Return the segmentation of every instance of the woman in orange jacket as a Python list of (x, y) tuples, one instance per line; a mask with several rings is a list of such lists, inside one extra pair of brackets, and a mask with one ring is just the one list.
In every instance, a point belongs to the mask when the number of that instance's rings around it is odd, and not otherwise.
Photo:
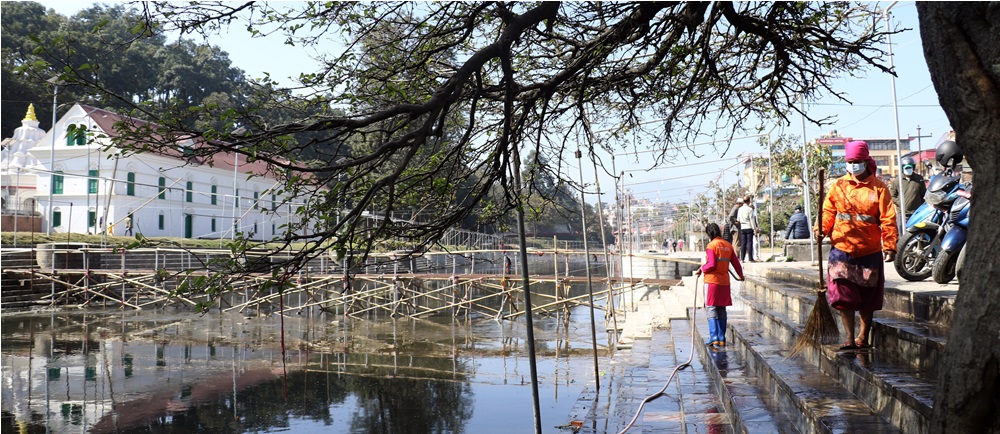
[[(884, 293), (884, 262), (890, 262), (894, 259), (897, 240), (896, 211), (889, 190), (885, 184), (875, 176), (877, 165), (870, 156), (866, 141), (853, 141), (846, 144), (845, 149), (848, 174), (837, 179), (830, 188), (822, 209), (822, 233), (831, 237), (831, 249), (828, 267), (828, 286), (827, 295), (831, 306), (839, 311), (847, 334), (847, 340), (840, 349), (869, 348), (873, 311), (882, 309)], [(859, 333), (855, 339), (854, 325), (855, 311), (860, 313), (861, 322)]]
[(726, 346), (726, 328), (727, 316), (726, 307), (732, 305), (732, 301), (730, 287), (729, 264), (732, 264), (741, 281), (744, 278), (742, 268), (733, 246), (722, 238), (722, 231), (716, 223), (711, 223), (706, 226), (706, 234), (711, 240), (706, 247), (706, 263), (697, 270), (696, 274), (700, 276), (704, 274), (707, 319), (711, 336), (705, 345), (716, 346)]

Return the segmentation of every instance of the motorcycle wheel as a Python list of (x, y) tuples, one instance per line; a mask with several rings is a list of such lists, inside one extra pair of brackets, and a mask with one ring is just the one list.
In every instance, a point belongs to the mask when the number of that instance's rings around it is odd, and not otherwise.
[(967, 250), (964, 244), (957, 258), (955, 272), (957, 277), (961, 282), (963, 274), (962, 271), (965, 260), (966, 254), (966, 250)]
[(932, 277), (935, 282), (941, 284), (945, 284), (951, 281), (956, 276), (956, 266), (959, 254), (959, 252), (953, 252), (941, 251), (935, 260), (932, 269)]
[(901, 240), (897, 254), (894, 260), (894, 266), (898, 274), (903, 278), (909, 281), (921, 281), (926, 279), (931, 276), (933, 270), (934, 254), (931, 255), (929, 259), (926, 260), (922, 257), (926, 249), (930, 248), (931, 242), (935, 232), (925, 231), (919, 232), (910, 232)]

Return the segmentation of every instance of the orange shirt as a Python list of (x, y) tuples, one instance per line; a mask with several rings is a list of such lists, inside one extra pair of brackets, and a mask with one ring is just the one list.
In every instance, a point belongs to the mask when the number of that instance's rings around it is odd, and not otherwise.
[(730, 285), (730, 277), (728, 272), (730, 263), (735, 262), (736, 271), (740, 271), (739, 264), (731, 244), (720, 237), (711, 240), (706, 247), (706, 251), (712, 250), (715, 257), (714, 268), (704, 271), (704, 283), (722, 285), (726, 286)]
[(895, 251), (898, 237), (895, 206), (887, 186), (875, 176), (871, 176), (864, 182), (858, 182), (848, 174), (837, 179), (830, 188), (824, 202), (822, 213), (822, 233), (831, 237), (832, 246), (854, 257), (866, 256), (881, 251)]

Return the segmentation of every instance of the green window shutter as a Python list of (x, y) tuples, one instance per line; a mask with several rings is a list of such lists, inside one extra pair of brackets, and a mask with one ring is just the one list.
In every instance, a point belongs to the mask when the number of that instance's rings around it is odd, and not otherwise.
[(51, 186), (53, 194), (63, 194), (64, 188), (64, 180), (63, 176), (60, 171), (59, 174), (54, 174), (52, 177), (52, 186)]
[(75, 136), (75, 141), (77, 146), (85, 146), (87, 143), (87, 139), (86, 135), (85, 130), (78, 130)]
[(193, 202), (193, 182), (189, 181), (186, 184), (186, 202)]
[(94, 194), (98, 194), (98, 180), (97, 178), (99, 174), (97, 170), (89, 170), (88, 189), (89, 193)]
[(57, 227), (61, 226), (61, 212), (59, 211), (53, 211), (52, 216), (52, 225), (53, 227)]
[(94, 227), (96, 224), (96, 211), (88, 211), (88, 227)]
[(165, 216), (161, 213), (158, 217), (158, 229), (160, 230), (164, 230), (165, 226)]
[(70, 127), (74, 127), (75, 126), (71, 125), (67, 128), (66, 139), (66, 146), (72, 146), (74, 145), (76, 141), (75, 137), (76, 137), (76, 130), (70, 131)]
[(211, 205), (217, 205), (217, 185), (212, 185), (211, 188)]
[(254, 202), (253, 207), (258, 208), (256, 207), (264, 208), (259, 206), (259, 192), (254, 191)]
[(158, 198), (161, 199), (166, 199), (166, 195), (165, 182), (165, 178), (163, 177), (159, 177), (158, 182), (159, 191)]
[(278, 207), (278, 205), (275, 194), (272, 194), (271, 197), (272, 206), (271, 209), (272, 211), (276, 211)]
[(216, 220), (217, 219), (213, 218), (211, 220), (211, 230), (213, 233), (217, 230), (216, 227)]
[(127, 172), (127, 176), (126, 195), (131, 196), (135, 195), (135, 172)]

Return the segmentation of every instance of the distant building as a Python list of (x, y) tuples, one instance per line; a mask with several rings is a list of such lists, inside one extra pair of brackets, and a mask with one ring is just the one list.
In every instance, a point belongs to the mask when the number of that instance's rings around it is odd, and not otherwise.
[(834, 161), (829, 173), (831, 177), (841, 176), (846, 173), (845, 166), (845, 146), (848, 141), (864, 141), (868, 144), (870, 156), (874, 159), (877, 165), (884, 175), (891, 176), (897, 176), (900, 171), (898, 161), (898, 155), (904, 156), (910, 153), (911, 144), (916, 138), (899, 138), (899, 151), (897, 155), (897, 140), (893, 138), (856, 138), (840, 136), (837, 131), (833, 131), (814, 140), (817, 143), (831, 148)]
[(109, 229), (115, 235), (126, 234), (125, 221), (130, 215), (133, 232), (151, 236), (198, 238), (230, 238), (235, 229), (256, 240), (280, 239), (284, 236), (282, 225), (298, 221), (292, 205), (283, 202), (285, 198), (279, 193), (281, 185), (268, 171), (264, 162), (246, 163), (238, 154), (219, 152), (209, 161), (189, 155), (190, 149), (199, 144), (190, 139), (178, 140), (174, 149), (136, 154), (126, 154), (109, 139), (117, 136), (115, 124), (120, 121), (141, 122), (98, 108), (77, 104), (58, 120), (54, 128), (41, 137), (30, 151), (44, 163), (45, 169), (37, 172), (37, 192), (34, 198), (43, 217), (43, 226), (55, 233), (99, 233)]

